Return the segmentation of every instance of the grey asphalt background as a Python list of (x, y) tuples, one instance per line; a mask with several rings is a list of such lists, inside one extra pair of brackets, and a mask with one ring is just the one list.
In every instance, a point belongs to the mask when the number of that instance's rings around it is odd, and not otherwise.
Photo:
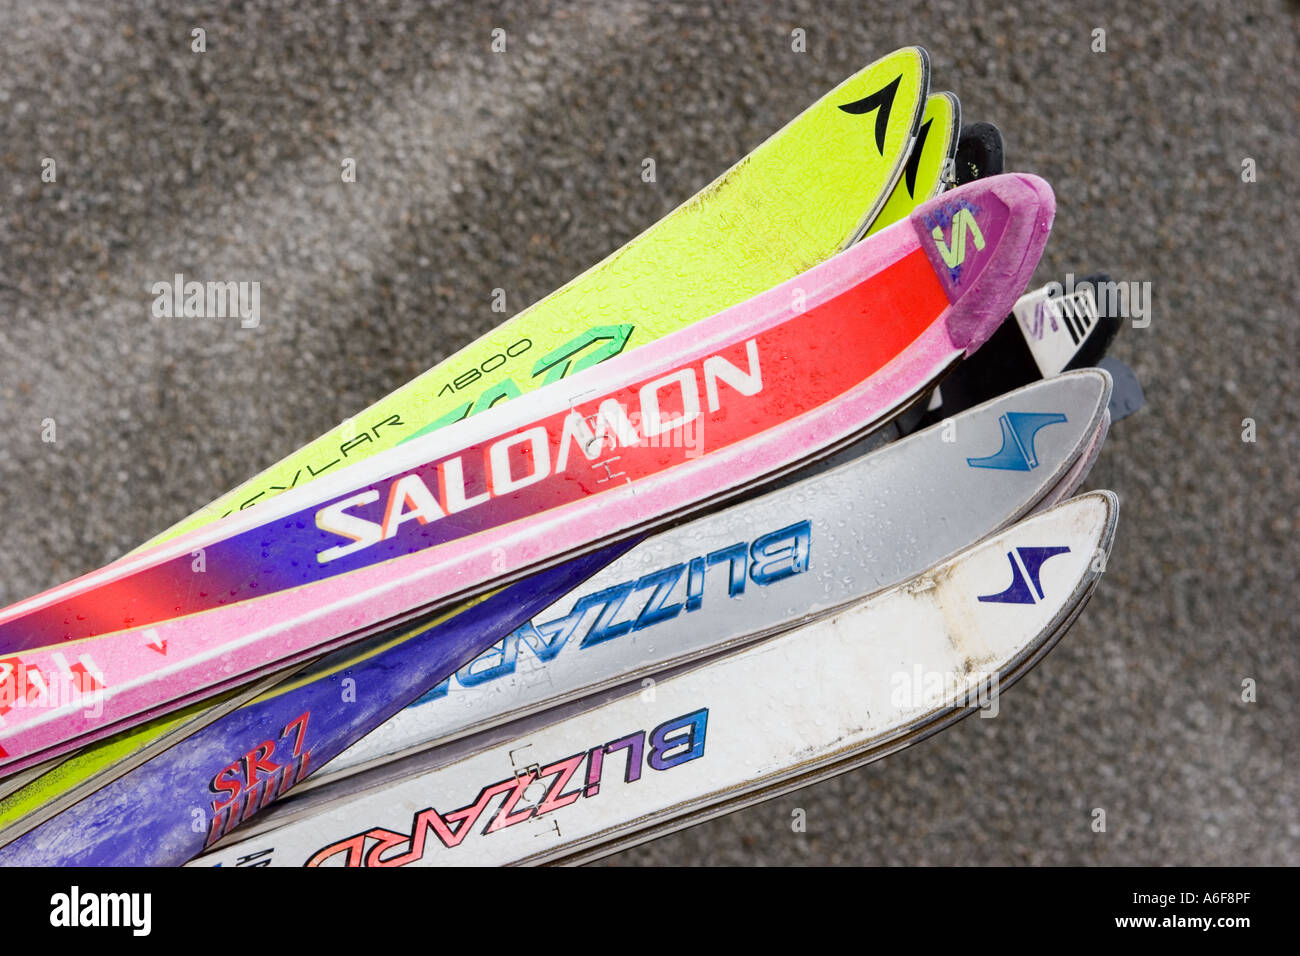
[[(1009, 166), (1048, 177), (1060, 206), (1039, 282), (1101, 268), (1153, 286), (1151, 327), (1123, 330), (1114, 350), (1140, 373), (1150, 407), (1115, 428), (1089, 483), (1123, 496), (1117, 552), (1087, 613), (1049, 658), (1003, 698), (998, 720), (971, 720), (883, 762), (611, 858), (614, 864), (1223, 864), (1300, 863), (1297, 733), (1297, 384), (1298, 5), (1294, 3), (1124, 4), (797, 2), (779, 4), (368, 4), (96, 2), (4, 3), (0, 12), (0, 597), (4, 605), (112, 559), (459, 348), (496, 323), (490, 290), (504, 287), (512, 312), (544, 295), (660, 218), (853, 70), (897, 46), (920, 42), (932, 53), (933, 87), (959, 93), (967, 120), (992, 119), (1007, 133)], [(255, 332), (228, 321), (151, 321), (150, 283), (175, 274), (261, 281), (263, 322)], [(359, 183), (339, 184), (340, 157), (358, 158)], [(40, 160), (57, 159), (58, 184), (40, 182)], [(488, 52), (493, 27), (507, 30), (507, 54)], [(207, 29), (208, 53), (189, 52), (193, 27)], [(660, 181), (642, 183), (639, 162), (653, 155)], [(807, 30), (808, 53), (791, 52), (790, 30)], [(1257, 421), (1258, 442), (1241, 442), (1244, 417)], [(1106, 29), (1107, 53), (1089, 51), (1096, 27)], [(1257, 681), (1257, 703), (1241, 702), (1243, 679)], [(1106, 809), (1107, 832), (1092, 832), (1092, 809)], [(57, 443), (39, 440), (45, 418), (56, 420)], [(1242, 160), (1250, 157), (1259, 181), (1242, 183)], [(806, 811), (807, 832), (792, 831), (793, 809)]]

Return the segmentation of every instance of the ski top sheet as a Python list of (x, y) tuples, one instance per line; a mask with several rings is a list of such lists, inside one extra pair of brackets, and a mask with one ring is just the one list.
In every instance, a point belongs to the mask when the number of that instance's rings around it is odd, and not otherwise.
[(875, 61), (841, 83), (680, 207), (583, 274), (407, 384), (150, 541), (157, 544), (434, 429), (514, 398), (722, 311), (799, 274), (855, 242), (872, 223), (899, 178), (916, 136), (929, 87), (929, 57), (920, 47), (906, 47)]
[[(716, 500), (852, 439), (903, 406), (988, 337), (1019, 293), (1041, 254), (1055, 209), (1049, 186), (1036, 176), (1007, 175), (971, 184), (920, 207), (912, 217), (750, 301), (538, 393), (530, 403), (510, 403), (441, 430), (287, 495), (14, 606), (0, 617), (0, 646), (10, 653), (3, 685), (15, 704), (0, 731), (5, 763), (38, 762), (80, 738), (184, 704), (451, 599)], [(195, 554), (203, 555), (204, 574), (195, 574)]]
[(1001, 130), (993, 123), (978, 121), (962, 127), (954, 160), (955, 181), (958, 185), (1004, 172), (1005, 151)]
[(955, 94), (944, 92), (929, 96), (927, 100), (916, 141), (904, 167), (904, 172), (866, 234), (871, 235), (908, 216), (918, 204), (936, 196), (953, 180), (952, 169), (959, 140), (960, 120), (960, 104)]
[[(0, 853), (0, 864), (175, 865), (186, 861), (329, 761), (333, 777), (367, 762), (500, 723), (800, 624), (913, 576), (1022, 516), (1071, 476), (1103, 427), (1110, 386), (1106, 373), (1090, 370), (1032, 386), (954, 418), (950, 426), (919, 434), (834, 469), (648, 537), (555, 601), (553, 581), (529, 579), (484, 601), (502, 610), (490, 620), (476, 612), (341, 651), (118, 779)], [(462, 628), (505, 635), (498, 645), (469, 663), (448, 658)], [(1022, 463), (988, 466), (980, 459), (1005, 440), (1007, 420), (1028, 452)], [(405, 704), (418, 698), (422, 701), (337, 760), (333, 759)], [(501, 626), (511, 615), (524, 618), (521, 627)], [(268, 729), (285, 731), (267, 742)]]
[[(909, 158), (905, 177), (889, 167), (908, 120), (918, 123), (917, 108), (928, 86), (928, 61), (923, 50), (902, 50), (866, 68), (728, 173), (725, 187), (705, 189), (695, 200), (707, 197), (719, 234), (708, 238), (707, 249), (685, 258), (679, 242), (700, 203), (688, 203), (644, 235), (556, 293), (602, 303), (602, 321), (613, 322), (636, 344), (665, 323), (642, 327), (622, 287), (602, 284), (606, 266), (632, 248), (648, 263), (652, 252), (694, 264), (659, 275), (654, 284), (640, 289), (636, 304), (659, 316), (673, 311), (681, 322), (731, 303), (717, 296), (722, 287), (699, 277), (730, 250), (750, 268), (745, 293), (780, 283), (803, 267), (847, 246), (861, 229), (855, 223), (852, 236), (834, 233), (853, 217), (808, 218), (807, 209), (859, 204), (863, 223), (876, 222), (888, 182), (895, 181), (887, 204), (897, 212), (901, 196), (914, 192), (910, 208), (939, 192), (941, 168), (929, 158), (942, 144), (929, 135), (914, 142), (927, 158)], [(26, 781), (13, 774), (1, 782), (0, 843), (9, 826), (31, 813), (65, 806), (217, 718), (213, 702), (200, 702), (92, 745), (59, 761), (32, 768)], [(828, 109), (857, 79), (868, 88), (879, 77), (880, 95), (864, 97), (879, 104), (868, 120), (886, 116), (880, 158), (864, 169), (855, 158), (852, 176), (839, 161), (830, 164), (831, 178), (807, 166), (811, 154), (780, 159), (776, 141), (801, 136), (818, 143), (846, 116), (856, 117), (857, 99), (848, 100), (849, 110)], [(475, 367), (452, 383), (461, 393), (477, 382), (484, 393), (512, 394), (511, 380), (488, 337), (458, 353), (454, 360)], [(564, 316), (572, 335), (569, 345), (552, 350), (571, 357), (562, 373), (614, 354), (618, 339), (603, 336), (609, 327), (574, 325), (574, 316)], [(765, 214), (756, 219), (743, 184), (764, 165), (782, 189), (763, 203), (762, 210), (801, 206), (791, 230), (786, 216)], [(387, 402), (410, 434), (419, 434), (438, 422), (413, 416), (436, 413), (442, 405), (397, 392)], [(357, 462), (377, 449), (376, 435), (355, 435), (343, 430), (334, 459)], [(512, 321), (523, 323), (553, 317), (557, 304), (547, 299)], [(835, 136), (830, 145), (848, 154), (854, 141)], [(312, 478), (311, 463), (293, 478), (297, 486)], [(217, 700), (226, 710), (241, 702), (229, 693)], [(927, 104), (926, 122), (930, 121), (946, 104)], [(450, 361), (424, 376), (457, 371)], [(329, 435), (315, 445), (316, 452), (328, 453)], [(378, 405), (366, 414), (378, 421), (384, 420)], [(752, 271), (766, 262), (769, 270), (765, 278)], [(246, 505), (278, 492), (274, 487), (267, 494), (248, 498)], [(216, 504), (189, 519), (202, 521)], [(472, 361), (477, 349), (488, 358)], [(296, 458), (314, 454), (306, 447)], [(290, 458), (279, 467), (296, 467)], [(552, 366), (542, 361), (539, 374)]]
[(646, 693), (623, 697), (590, 709), (560, 707), (501, 729), (496, 741), (467, 738), (347, 781), (347, 787), (319, 788), (283, 802), (192, 865), (302, 865), (315, 866), (490, 865), (543, 862), (632, 843), (839, 772), (909, 745), (988, 702), (1046, 653), (1081, 609), (1097, 582), (1112, 543), (1119, 502), (1112, 493), (1089, 493), (1019, 523), (915, 579), (827, 618), (661, 679)]

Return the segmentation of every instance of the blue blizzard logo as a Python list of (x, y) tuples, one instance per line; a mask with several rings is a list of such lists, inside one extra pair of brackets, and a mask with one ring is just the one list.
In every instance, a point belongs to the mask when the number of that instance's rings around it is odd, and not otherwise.
[(68, 893), (56, 893), (51, 898), (50, 925), (56, 927), (131, 927), (134, 936), (148, 936), (151, 931), (151, 893), (81, 893), (78, 886), (73, 885)]
[(527, 622), (422, 696), (417, 705), (448, 696), (453, 681), (466, 690), (514, 674), (523, 647), (544, 666), (557, 658), (567, 648), (586, 649), (698, 610), (704, 606), (706, 577), (723, 579), (729, 600), (744, 597), (747, 581), (764, 588), (809, 570), (812, 524), (808, 518), (748, 541), (740, 541), (730, 546), (582, 596), (574, 604), (570, 612), (552, 620)]
[(1067, 422), (1066, 415), (1058, 413), (1036, 413), (1008, 412), (999, 417), (1003, 444), (997, 453), (983, 458), (966, 458), (969, 467), (1017, 471), (1033, 471), (1039, 464), (1034, 444), (1037, 432), (1048, 425)]
[(1034, 604), (1045, 597), (1040, 578), (1042, 566), (1049, 558), (1071, 551), (1066, 545), (1045, 547), (1020, 547), (1008, 552), (1007, 556), (1012, 568), (1012, 583), (1003, 591), (995, 594), (978, 596), (979, 602), (1019, 604)]

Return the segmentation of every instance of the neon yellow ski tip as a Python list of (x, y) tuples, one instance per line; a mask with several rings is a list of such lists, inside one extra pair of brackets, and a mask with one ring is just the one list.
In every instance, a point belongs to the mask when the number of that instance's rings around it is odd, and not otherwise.
[(917, 137), (901, 175), (884, 206), (868, 231), (868, 236), (906, 217), (918, 205), (937, 195), (951, 184), (951, 170), (959, 139), (961, 114), (959, 100), (953, 93), (943, 92), (928, 96)]

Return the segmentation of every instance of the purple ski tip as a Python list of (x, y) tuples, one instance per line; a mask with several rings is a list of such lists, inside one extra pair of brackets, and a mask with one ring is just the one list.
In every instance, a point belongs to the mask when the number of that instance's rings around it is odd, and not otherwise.
[(1015, 173), (999, 175), (969, 183), (920, 206), (911, 215), (911, 221), (952, 305), (946, 324), (953, 345), (971, 354), (996, 330), (1025, 289), (1039, 261), (1051, 229), (1055, 211), (1054, 193), (1048, 183), (1035, 175)]

